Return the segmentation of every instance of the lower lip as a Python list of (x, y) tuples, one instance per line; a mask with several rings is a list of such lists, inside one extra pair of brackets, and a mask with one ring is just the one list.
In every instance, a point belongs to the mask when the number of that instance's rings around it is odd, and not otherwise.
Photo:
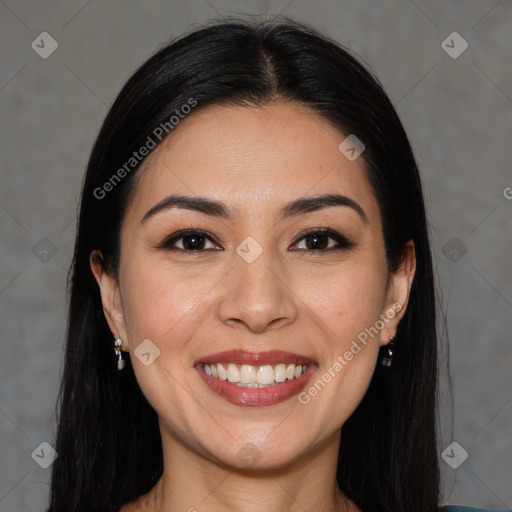
[(300, 393), (305, 386), (311, 375), (317, 368), (315, 365), (310, 364), (305, 374), (292, 380), (283, 382), (270, 387), (262, 388), (248, 388), (238, 386), (234, 383), (209, 376), (204, 371), (202, 365), (195, 366), (201, 377), (213, 392), (235, 405), (248, 407), (253, 406), (268, 406), (280, 403)]

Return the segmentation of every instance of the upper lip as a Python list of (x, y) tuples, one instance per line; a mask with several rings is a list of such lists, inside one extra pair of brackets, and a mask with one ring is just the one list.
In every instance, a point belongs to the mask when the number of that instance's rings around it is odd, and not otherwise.
[(316, 364), (315, 360), (311, 358), (302, 355), (280, 350), (260, 351), (234, 350), (219, 352), (202, 357), (196, 360), (195, 365), (203, 363), (222, 363), (245, 364), (257, 366), (268, 365), (273, 365), (281, 363), (310, 364)]

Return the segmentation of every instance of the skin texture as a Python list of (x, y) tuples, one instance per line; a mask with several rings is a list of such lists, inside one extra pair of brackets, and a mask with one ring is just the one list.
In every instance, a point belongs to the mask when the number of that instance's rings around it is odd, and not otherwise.
[[(158, 413), (164, 453), (164, 474), (149, 494), (123, 508), (123, 512), (176, 510), (241, 511), (309, 511), (358, 510), (337, 488), (335, 477), (341, 427), (363, 398), (377, 363), (379, 347), (388, 343), (405, 311), (415, 268), (414, 245), (408, 244), (401, 268), (394, 274), (388, 274), (379, 208), (364, 169), (364, 155), (350, 162), (337, 148), (346, 136), (309, 109), (288, 103), (273, 103), (263, 107), (211, 106), (188, 115), (148, 160), (128, 205), (121, 230), (121, 255), (118, 281), (103, 270), (100, 253), (91, 252), (91, 267), (100, 288), (105, 314), (114, 338), (121, 337), (144, 395)], [(263, 407), (239, 407), (210, 392), (193, 365), (199, 357), (234, 348), (252, 351), (284, 350), (313, 358), (319, 364), (309, 383), (317, 381), (350, 346), (353, 340), (396, 303), (403, 306), (378, 335), (369, 338), (367, 345), (306, 405), (294, 397), (279, 404)], [(171, 193), (208, 197), (225, 203), (235, 212), (233, 221), (179, 208), (166, 209), (140, 223), (146, 212)], [(278, 210), (291, 200), (329, 193), (344, 194), (358, 203), (365, 213), (366, 221), (351, 207), (335, 206), (278, 221)], [(307, 243), (300, 233), (304, 229), (330, 227), (356, 244), (353, 248), (323, 251)], [(209, 232), (215, 239), (205, 239), (202, 251), (185, 251), (183, 237), (175, 242), (176, 251), (156, 248), (172, 234), (191, 227)], [(254, 238), (264, 251), (253, 263), (247, 263), (235, 250), (248, 235)], [(160, 349), (160, 356), (147, 367), (132, 352), (147, 338)], [(249, 467), (238, 452), (252, 442), (257, 461)], [(321, 248), (336, 247), (337, 241), (326, 237)]]

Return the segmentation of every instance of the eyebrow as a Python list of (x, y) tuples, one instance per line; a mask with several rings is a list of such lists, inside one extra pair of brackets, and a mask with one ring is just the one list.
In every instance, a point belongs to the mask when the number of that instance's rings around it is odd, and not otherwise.
[[(173, 208), (177, 208), (195, 211), (211, 216), (233, 221), (235, 216), (233, 210), (224, 203), (204, 197), (188, 196), (174, 194), (165, 198), (148, 210), (141, 220), (141, 223), (145, 223), (149, 218), (163, 211)], [(278, 218), (278, 223), (288, 218), (330, 207), (339, 206), (350, 208), (359, 214), (364, 223), (368, 223), (368, 219), (362, 207), (354, 200), (346, 196), (338, 194), (325, 194), (320, 196), (299, 198), (288, 203), (281, 209)]]

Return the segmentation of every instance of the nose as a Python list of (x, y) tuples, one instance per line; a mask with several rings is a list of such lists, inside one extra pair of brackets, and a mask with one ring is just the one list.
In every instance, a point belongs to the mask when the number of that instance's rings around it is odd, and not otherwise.
[(290, 283), (284, 268), (276, 261), (272, 261), (272, 255), (270, 250), (264, 250), (255, 261), (248, 263), (243, 258), (236, 256), (234, 266), (225, 279), (220, 302), (218, 308), (218, 314), (221, 321), (228, 325), (242, 327), (254, 333), (261, 333), (270, 329), (281, 328), (295, 321), (298, 315), (298, 298), (290, 287)]

